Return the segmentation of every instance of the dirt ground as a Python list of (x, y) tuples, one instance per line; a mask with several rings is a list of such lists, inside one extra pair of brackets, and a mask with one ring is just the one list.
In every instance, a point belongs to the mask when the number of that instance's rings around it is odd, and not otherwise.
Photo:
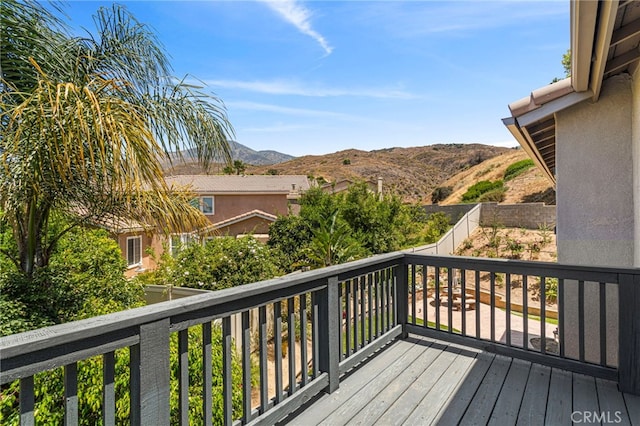
[[(557, 262), (556, 238), (552, 228), (542, 228), (535, 230), (520, 228), (480, 227), (465, 241), (454, 254), (464, 256), (510, 259), (547, 262)], [(528, 306), (540, 307), (539, 294), (539, 277), (527, 277)], [(511, 302), (522, 304), (522, 276), (511, 275)], [(506, 297), (506, 277), (502, 274), (497, 274), (496, 281), (496, 294)], [(490, 291), (490, 275), (486, 273), (481, 275), (481, 289)], [(558, 307), (551, 296), (545, 305), (547, 310), (556, 311)], [(467, 273), (467, 288), (473, 287), (475, 278), (473, 273)]]

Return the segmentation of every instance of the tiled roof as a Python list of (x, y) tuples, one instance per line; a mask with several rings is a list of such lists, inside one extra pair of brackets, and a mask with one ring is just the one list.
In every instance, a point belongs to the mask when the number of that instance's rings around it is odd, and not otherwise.
[(286, 194), (308, 190), (310, 186), (308, 178), (302, 175), (187, 175), (179, 175), (164, 178), (169, 185), (180, 186), (191, 186), (193, 191), (198, 193), (217, 194), (240, 193), (282, 193)]

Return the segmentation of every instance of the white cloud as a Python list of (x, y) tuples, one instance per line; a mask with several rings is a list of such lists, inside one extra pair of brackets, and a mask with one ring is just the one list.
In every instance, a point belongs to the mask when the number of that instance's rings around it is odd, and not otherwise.
[(320, 117), (348, 119), (353, 118), (353, 117), (346, 114), (337, 113), (335, 112), (309, 109), (285, 107), (276, 105), (245, 101), (234, 101), (225, 103), (228, 107), (233, 109), (255, 111), (271, 112), (280, 114), (307, 117)]
[(293, 81), (276, 80), (268, 81), (215, 80), (207, 80), (206, 84), (210, 86), (215, 86), (230, 89), (236, 89), (267, 94), (282, 95), (294, 95), (312, 97), (331, 97), (346, 96), (376, 98), (391, 99), (415, 99), (419, 97), (406, 91), (401, 88), (393, 87), (365, 88), (332, 88), (303, 84)]
[(323, 49), (327, 55), (331, 54), (333, 48), (322, 35), (313, 29), (310, 21), (311, 15), (311, 11), (302, 5), (296, 0), (260, 0), (263, 2), (269, 7), (277, 13), (286, 21), (290, 23), (294, 26), (302, 33), (314, 39)]

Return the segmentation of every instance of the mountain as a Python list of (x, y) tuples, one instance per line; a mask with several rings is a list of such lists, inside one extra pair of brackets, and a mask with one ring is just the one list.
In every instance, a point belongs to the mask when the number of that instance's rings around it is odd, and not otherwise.
[(303, 174), (322, 181), (333, 182), (345, 179), (377, 181), (378, 177), (382, 177), (384, 187), (392, 190), (408, 202), (417, 202), (430, 203), (431, 192), (443, 182), (456, 174), (501, 154), (514, 151), (513, 149), (477, 144), (441, 144), (418, 147), (402, 148), (397, 147), (379, 150), (367, 151), (351, 149), (321, 156), (315, 155), (298, 157), (281, 163), (264, 166), (251, 166), (246, 169), (246, 174)]
[(239, 160), (250, 165), (271, 165), (294, 159), (294, 157), (290, 155), (271, 150), (256, 151), (246, 146), (234, 141), (230, 141), (232, 156), (232, 160)]
[[(247, 164), (256, 166), (271, 165), (296, 158), (290, 155), (271, 150), (256, 151), (235, 141), (229, 141), (231, 152), (232, 160), (239, 160)], [(182, 160), (178, 159), (178, 154), (172, 154), (173, 165), (164, 164), (165, 172), (166, 175), (192, 174), (207, 174), (197, 163), (195, 151), (191, 149), (182, 152)], [(223, 168), (219, 165), (213, 165), (209, 173), (219, 173)]]

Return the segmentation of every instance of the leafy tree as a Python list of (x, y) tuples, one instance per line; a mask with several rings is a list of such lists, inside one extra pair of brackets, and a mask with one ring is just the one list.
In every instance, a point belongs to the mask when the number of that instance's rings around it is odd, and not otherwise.
[(406, 242), (406, 236), (411, 227), (409, 213), (398, 197), (388, 196), (380, 199), (379, 195), (369, 191), (365, 182), (360, 182), (351, 186), (344, 197), (342, 204), (342, 216), (367, 251), (374, 254), (390, 252), (402, 248)]
[[(17, 248), (13, 261), (29, 280), (33, 280), (38, 270), (47, 267), (58, 240), (73, 227), (107, 217), (132, 219), (166, 232), (178, 232), (206, 224), (206, 219), (188, 203), (189, 193), (167, 187), (162, 174), (162, 161), (171, 161), (170, 152), (193, 148), (205, 168), (215, 158), (230, 159), (228, 137), (232, 132), (224, 110), (216, 98), (204, 94), (183, 80), (178, 82), (172, 78), (170, 65), (154, 34), (121, 6), (98, 10), (95, 17), (96, 33), (77, 38), (68, 35), (60, 20), (37, 3), (8, 0), (0, 3), (0, 29), (3, 35), (0, 53), (0, 124), (2, 131), (0, 142), (0, 209), (4, 211), (0, 221), (12, 229)], [(48, 226), (53, 213), (66, 214), (69, 226), (49, 235)]]
[(185, 247), (172, 259), (168, 257), (163, 257), (157, 269), (138, 276), (135, 281), (146, 284), (165, 284), (209, 290), (217, 290), (260, 281), (272, 278), (280, 274), (275, 258), (268, 247), (249, 235), (243, 238), (225, 237), (212, 239), (204, 244), (191, 244)]
[(269, 239), (267, 243), (276, 257), (281, 269), (288, 273), (308, 264), (306, 252), (313, 235), (309, 222), (301, 216), (295, 215), (288, 215), (286, 216), (279, 216), (275, 222), (269, 227)]

